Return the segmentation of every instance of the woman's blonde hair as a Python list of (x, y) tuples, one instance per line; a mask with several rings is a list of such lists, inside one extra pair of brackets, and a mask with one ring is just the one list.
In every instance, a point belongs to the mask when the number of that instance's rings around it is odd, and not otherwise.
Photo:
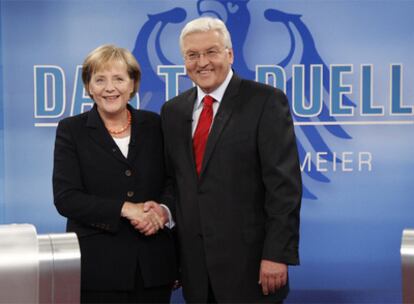
[(82, 78), (84, 86), (89, 95), (89, 84), (92, 77), (94, 73), (103, 69), (107, 67), (114, 62), (122, 62), (126, 64), (129, 77), (133, 80), (134, 84), (133, 92), (131, 92), (130, 98), (134, 97), (138, 90), (141, 78), (141, 70), (139, 65), (137, 61), (131, 52), (127, 49), (118, 47), (114, 45), (107, 44), (98, 47), (89, 53), (84, 61), (82, 69)]

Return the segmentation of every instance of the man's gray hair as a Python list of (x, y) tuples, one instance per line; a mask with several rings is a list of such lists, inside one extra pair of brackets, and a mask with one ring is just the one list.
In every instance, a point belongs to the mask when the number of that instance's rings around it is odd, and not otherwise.
[(218, 32), (223, 39), (223, 43), (226, 48), (231, 49), (232, 45), (230, 34), (226, 26), (223, 21), (217, 18), (207, 17), (200, 17), (189, 22), (185, 25), (181, 32), (180, 37), (180, 49), (183, 54), (183, 39), (189, 34), (199, 32), (207, 32), (211, 30)]

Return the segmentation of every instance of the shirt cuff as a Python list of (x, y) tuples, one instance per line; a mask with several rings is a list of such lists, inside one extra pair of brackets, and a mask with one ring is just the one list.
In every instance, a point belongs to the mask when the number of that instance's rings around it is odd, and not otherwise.
[(168, 215), (168, 221), (165, 225), (167, 228), (172, 229), (175, 225), (175, 223), (172, 217), (171, 213), (169, 209), (166, 205), (162, 204), (159, 205), (162, 206), (167, 211)]

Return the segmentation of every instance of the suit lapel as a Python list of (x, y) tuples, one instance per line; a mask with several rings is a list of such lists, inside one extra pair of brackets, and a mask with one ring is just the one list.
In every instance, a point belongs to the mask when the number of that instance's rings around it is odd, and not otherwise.
[(120, 161), (127, 162), (127, 161), (112, 138), (109, 134), (105, 127), (103, 122), (100, 117), (98, 113), (96, 105), (89, 111), (86, 125), (90, 138), (110, 154)]
[(197, 92), (196, 88), (193, 88), (186, 98), (182, 102), (183, 109), (182, 110), (184, 121), (184, 128), (185, 142), (187, 154), (189, 158), (192, 165), (193, 170), (193, 174), (196, 179), (198, 178), (197, 175), (194, 155), (193, 151), (192, 134), (193, 111), (197, 94), (195, 93)]
[(238, 76), (234, 75), (231, 80), (226, 90), (217, 113), (214, 119), (213, 125), (208, 138), (206, 148), (204, 154), (201, 172), (200, 177), (202, 176), (205, 169), (217, 143), (220, 136), (225, 126), (230, 118), (239, 98), (238, 92), (241, 80)]

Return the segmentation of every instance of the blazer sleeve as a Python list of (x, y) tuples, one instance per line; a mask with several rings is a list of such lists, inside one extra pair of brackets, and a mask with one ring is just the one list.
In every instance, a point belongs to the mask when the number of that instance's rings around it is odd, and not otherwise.
[(176, 195), (174, 177), (173, 166), (172, 168), (171, 162), (168, 151), (169, 145), (166, 134), (168, 130), (166, 119), (166, 102), (161, 109), (161, 121), (163, 133), (164, 150), (164, 154), (165, 172), (166, 176), (164, 185), (163, 190), (159, 198), (159, 202), (165, 204), (169, 209), (173, 218), (175, 218), (175, 209)]
[(86, 168), (81, 168), (79, 158), (76, 139), (79, 135), (74, 132), (75, 121), (64, 119), (59, 123), (57, 128), (54, 152), (53, 185), (54, 203), (59, 213), (63, 216), (82, 224), (107, 231), (117, 231), (120, 218), (121, 209), (124, 202), (112, 199), (101, 197), (88, 193), (83, 184), (82, 179), (82, 172)]
[(298, 244), (299, 240), (300, 209), (302, 193), (302, 183), (293, 123), (290, 113), (286, 95), (280, 90), (272, 89), (270, 94), (264, 106), (258, 132), (258, 147), (262, 170), (262, 177), (265, 187), (265, 198), (266, 232), (262, 258), (273, 261), (292, 265), (299, 264)]

